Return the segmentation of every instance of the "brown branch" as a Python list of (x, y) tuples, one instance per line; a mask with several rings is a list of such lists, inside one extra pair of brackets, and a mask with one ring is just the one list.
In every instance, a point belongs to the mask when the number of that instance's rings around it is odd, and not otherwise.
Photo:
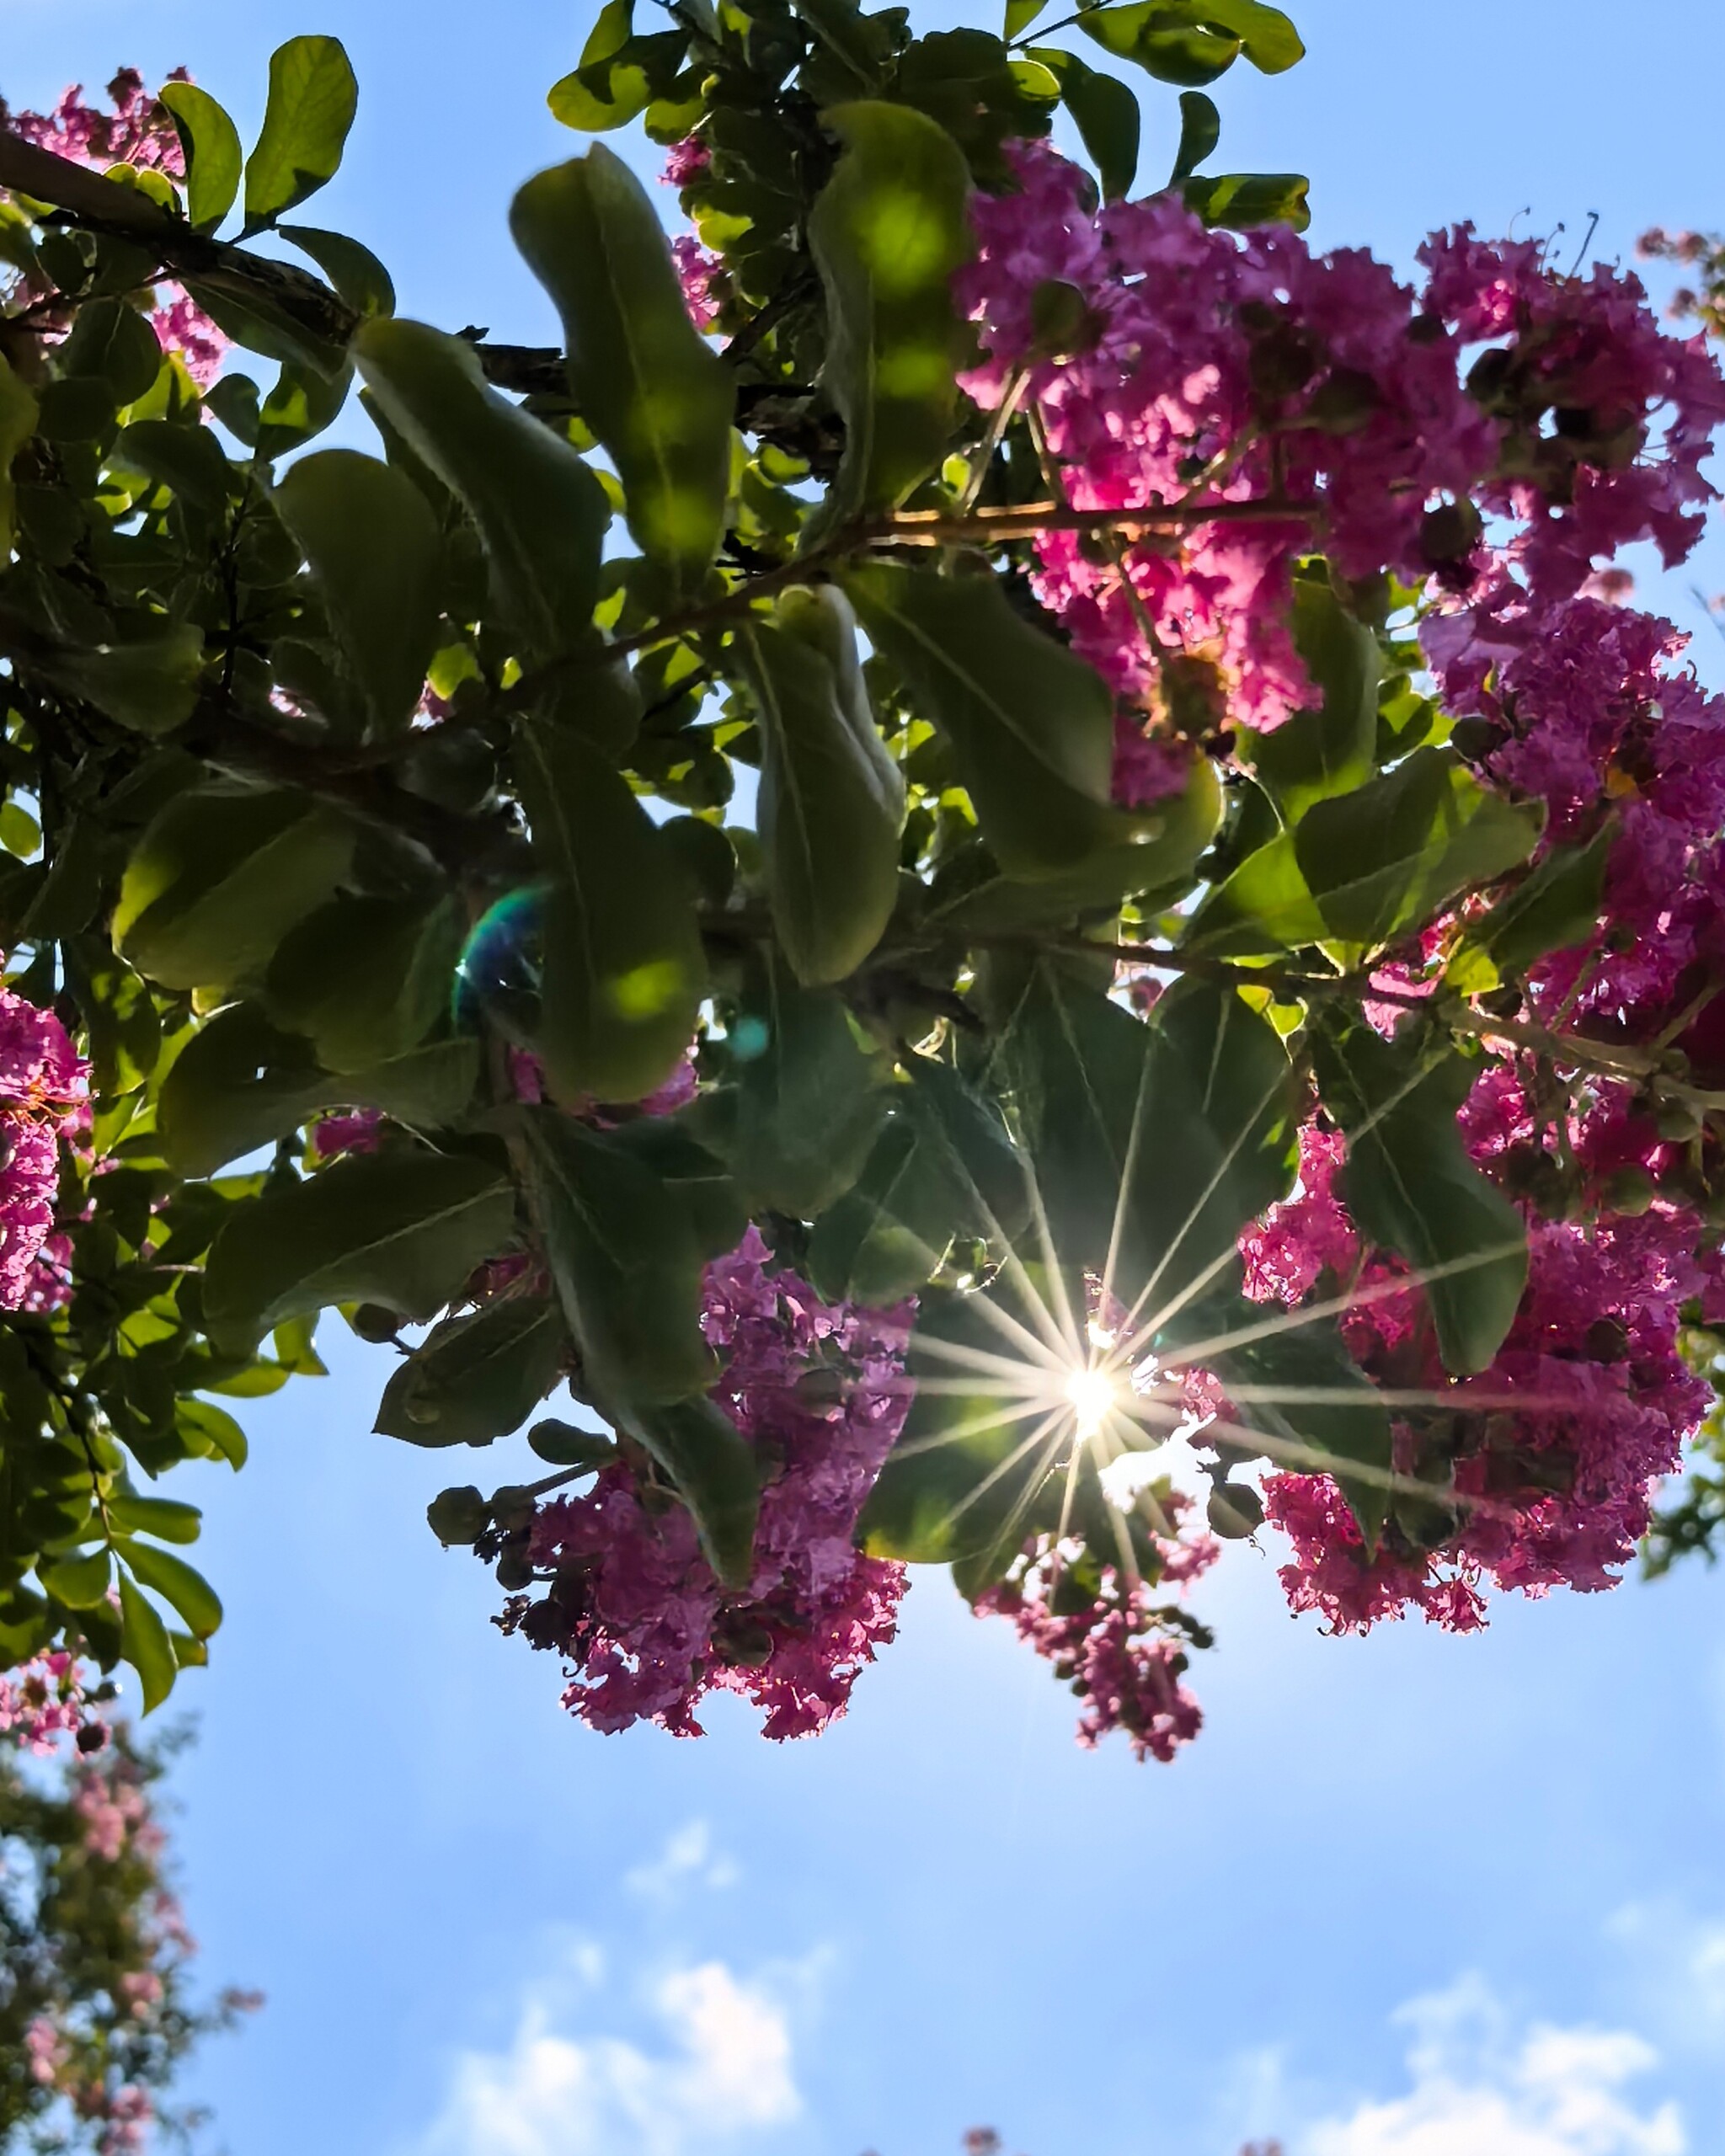
[(939, 510), (900, 510), (881, 527), (879, 536), (895, 544), (934, 546), (977, 542), (999, 543), (1047, 531), (1094, 532), (1159, 529), (1183, 530), (1213, 523), (1312, 521), (1319, 506), (1268, 497), (1261, 499), (1185, 500), (1174, 504), (1111, 510), (1075, 509), (1056, 502), (977, 509), (962, 515)]
[(0, 187), (47, 204), (67, 221), (97, 233), (125, 239), (144, 247), (177, 276), (204, 282), (219, 295), (261, 300), (280, 309), (314, 339), (342, 346), (350, 339), (360, 318), (327, 284), (296, 265), (260, 256), (195, 230), (146, 195), (0, 129)]

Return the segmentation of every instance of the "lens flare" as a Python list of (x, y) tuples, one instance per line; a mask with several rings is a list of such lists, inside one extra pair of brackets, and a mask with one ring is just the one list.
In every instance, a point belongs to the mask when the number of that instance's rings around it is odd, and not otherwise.
[(1065, 1393), (1075, 1415), (1077, 1437), (1086, 1441), (1099, 1435), (1118, 1401), (1118, 1387), (1113, 1376), (1106, 1370), (1092, 1366), (1073, 1371), (1066, 1381)]

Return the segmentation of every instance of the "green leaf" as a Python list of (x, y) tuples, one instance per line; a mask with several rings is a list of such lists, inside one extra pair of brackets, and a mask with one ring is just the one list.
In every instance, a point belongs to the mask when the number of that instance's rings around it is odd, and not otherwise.
[(296, 461), (274, 490), (276, 508), (303, 551), (344, 658), (366, 701), (372, 734), (386, 735), (405, 727), (420, 701), (427, 668), (439, 638), (442, 550), (438, 525), (423, 496), (409, 479), (382, 462), (346, 449), (328, 449)]
[(1048, 6), (1049, 0), (1006, 0), (1002, 34), (1009, 43), (1017, 41)]
[(156, 1609), (122, 1572), (119, 1581), (121, 1620), (121, 1653), (138, 1673), (144, 1713), (149, 1714), (170, 1694), (179, 1667), (167, 1630)]
[(598, 597), (601, 551), (610, 510), (601, 482), (563, 438), (490, 388), (470, 344), (416, 322), (378, 318), (361, 325), (353, 344), (358, 367), (387, 421), (416, 456), (462, 501), (475, 521), (489, 560), (495, 597), (536, 661), (554, 658), (592, 637), (591, 617)]
[(989, 188), (1012, 184), (1015, 175), (1002, 152), (1006, 141), (1045, 135), (1060, 88), (1054, 75), (1033, 57), (1014, 58), (999, 37), (974, 26), (929, 32), (912, 41), (900, 59), (893, 85), (893, 105), (913, 107), (935, 123), (962, 154), (968, 172)]
[(862, 102), (834, 107), (823, 118), (846, 146), (839, 163), (809, 216), (809, 240), (826, 294), (828, 342), (822, 380), (846, 422), (846, 447), (825, 515), (835, 523), (895, 504), (941, 462), (951, 439), (965, 336), (951, 291), (952, 276), (975, 248), (967, 215), (969, 175), (962, 153), (943, 128), (909, 106)]
[(824, 107), (845, 99), (873, 95), (881, 86), (891, 46), (883, 19), (864, 15), (856, 0), (792, 0), (796, 13), (812, 33), (814, 51), (803, 70), (803, 87)]
[(120, 431), (109, 461), (109, 468), (135, 469), (213, 515), (227, 510), (232, 471), (212, 430), (199, 424), (154, 419), (134, 422)]
[(729, 369), (692, 326), (660, 220), (640, 181), (601, 144), (583, 156), (536, 176), (517, 193), (510, 212), (511, 233), (528, 266), (552, 297), (563, 323), (570, 390), (585, 422), (610, 456), (622, 483), (629, 530), (648, 559), (662, 574), (669, 604), (687, 604), (700, 592), (722, 537), (729, 484), (734, 385)]
[(699, 1330), (704, 1252), (687, 1202), (668, 1181), (617, 1140), (549, 1109), (527, 1111), (525, 1118), (534, 1205), (559, 1296), (579, 1355), (581, 1390), (602, 1406), (633, 1408), (682, 1399), (710, 1384), (716, 1365)]
[(964, 1193), (941, 1169), (937, 1148), (926, 1144), (911, 1116), (889, 1115), (855, 1185), (820, 1216), (809, 1239), (807, 1272), (824, 1299), (870, 1306), (890, 1305), (918, 1289), (940, 1266), (954, 1233)]
[(1099, 8), (1081, 17), (1076, 27), (1114, 56), (1137, 63), (1158, 81), (1196, 88), (1212, 83), (1231, 66), (1242, 50), (1239, 37), (1220, 24), (1213, 28), (1201, 18), (1210, 11), (1197, 8), (1184, 0), (1140, 0), (1139, 4)]
[(1258, 0), (1140, 0), (1140, 4), (1106, 8), (1084, 15), (1078, 27), (1117, 57), (1133, 60), (1159, 80), (1200, 88), (1224, 72), (1242, 53), (1263, 73), (1281, 72), (1301, 59), (1305, 48), (1290, 18)]
[(1068, 870), (1108, 841), (1129, 839), (1135, 820), (1108, 807), (1114, 730), (1113, 697), (1099, 674), (1016, 613), (993, 576), (951, 576), (882, 563), (851, 569), (843, 581), (872, 642), (901, 677), (914, 704), (948, 737), (988, 845), (1008, 876), (1034, 879)]
[(425, 1039), (446, 1007), (467, 927), (459, 901), (451, 893), (429, 900), (343, 894), (291, 929), (278, 947), (264, 981), (263, 1000), (275, 1023), (309, 1038), (325, 1070), (365, 1071), (406, 1054)]
[(197, 1508), (178, 1501), (150, 1497), (120, 1492), (109, 1497), (106, 1508), (109, 1518), (120, 1532), (129, 1534), (148, 1534), (161, 1540), (187, 1545), (198, 1540), (202, 1517)]
[(220, 1600), (200, 1572), (184, 1561), (152, 1545), (126, 1540), (118, 1545), (125, 1563), (138, 1582), (158, 1593), (185, 1622), (195, 1639), (205, 1641), (220, 1628), (223, 1613)]
[(377, 1432), (424, 1446), (483, 1445), (517, 1429), (557, 1385), (569, 1342), (561, 1313), (552, 1302), (515, 1295), (494, 1301), (473, 1314), (446, 1319), (397, 1368), (386, 1387), (374, 1427)]
[(516, 779), (546, 878), (541, 1026), (537, 1046), (554, 1095), (570, 1104), (586, 1096), (617, 1102), (640, 1099), (664, 1081), (687, 1048), (707, 985), (705, 958), (680, 862), (622, 777), (575, 736), (544, 721), (527, 720), (517, 728)]
[(671, 89), (688, 48), (687, 32), (678, 29), (640, 37), (633, 34), (633, 0), (606, 0), (583, 48), (577, 67), (552, 87), (547, 100), (553, 115), (564, 125), (585, 132), (606, 131), (629, 123)]
[[(61, 947), (67, 981), (83, 1014), (97, 1099), (109, 1102), (142, 1086), (155, 1070), (161, 1047), (161, 1019), (147, 984), (114, 954), (104, 937), (75, 935)], [(45, 927), (44, 933), (60, 933)]]
[(1445, 985), (1463, 995), (1483, 994), (1497, 987), (1506, 976), (1523, 974), (1539, 958), (1589, 941), (1598, 928), (1605, 873), (1616, 829), (1608, 821), (1584, 846), (1553, 847), (1514, 891), (1469, 926), (1466, 936), (1445, 967)]
[(1273, 733), (1261, 734), (1241, 728), (1239, 753), (1279, 808), (1284, 824), (1296, 825), (1313, 803), (1352, 792), (1373, 777), (1381, 658), (1373, 632), (1343, 608), (1327, 584), (1303, 579), (1295, 585), (1294, 625), (1296, 646), (1322, 702), (1296, 712)]
[(173, 115), (184, 153), (186, 172), (186, 211), (194, 229), (211, 233), (219, 227), (237, 198), (241, 176), (243, 154), (238, 131), (224, 108), (209, 93), (190, 82), (169, 81), (158, 92), (159, 101)]
[(174, 731), (190, 718), (195, 705), (202, 674), (203, 633), (195, 623), (163, 622), (159, 627), (122, 642), (93, 643), (80, 648), (62, 648), (35, 661), (35, 669), (62, 691), (90, 703), (127, 729), (153, 738)]
[(1190, 1298), (1233, 1278), (1239, 1230), (1289, 1191), (1297, 1152), (1295, 1080), (1275, 1031), (1233, 991), (1188, 979), (1170, 991), (1148, 1025), (1105, 996), (1080, 986), (1044, 963), (1039, 964), (1012, 1018), (1002, 1054), (1052, 1241), (1050, 1260), (1067, 1273), (1083, 1268), (1108, 1277), (1112, 1290), (1159, 1339), (1179, 1339), (1176, 1321)]
[(35, 432), (40, 411), (37, 400), (0, 354), (0, 560), (9, 559), (16, 530), (16, 489), (10, 472), (14, 458)]
[(877, 1306), (891, 1305), (921, 1287), (939, 1265), (955, 1233), (1004, 1241), (1022, 1230), (1031, 1203), (1024, 1166), (996, 1110), (948, 1066), (920, 1056), (911, 1060), (912, 1082), (893, 1090), (889, 1113), (858, 1180), (816, 1223), (809, 1245), (809, 1276), (825, 1298)]
[(1261, 72), (1279, 73), (1291, 67), (1305, 56), (1305, 46), (1291, 19), (1280, 10), (1256, 0), (1194, 0), (1190, 12), (1238, 35), (1246, 56)]
[(192, 1398), (181, 1398), (176, 1407), (175, 1424), (189, 1449), (204, 1456), (217, 1455), (226, 1460), (236, 1473), (246, 1464), (249, 1448), (243, 1429), (234, 1417), (210, 1401)]
[(700, 1396), (673, 1403), (629, 1411), (625, 1428), (668, 1477), (691, 1513), (709, 1563), (719, 1580), (732, 1587), (745, 1586), (752, 1575), (760, 1476), (752, 1447), (709, 1396)]
[(104, 1545), (85, 1555), (60, 1558), (38, 1563), (37, 1574), (44, 1590), (66, 1608), (83, 1610), (105, 1601), (113, 1574), (109, 1550)]
[(377, 1302), (417, 1322), (430, 1318), (459, 1292), (477, 1267), (505, 1246), (514, 1227), (514, 1195), (510, 1183), (486, 1161), (470, 1156), (412, 1150), (343, 1157), (305, 1183), (279, 1187), (238, 1209), (216, 1237), (206, 1272), (204, 1307), (211, 1338), (222, 1352), (244, 1353), (281, 1321), (343, 1302)]
[(335, 37), (307, 35), (293, 38), (275, 51), (270, 60), (269, 93), (263, 129), (246, 166), (243, 238), (262, 229), (324, 185), (336, 173), (357, 106), (358, 85), (345, 51)]
[(1458, 1053), (1447, 1041), (1405, 1028), (1392, 1043), (1381, 1039), (1363, 1019), (1331, 1012), (1312, 1033), (1311, 1047), (1322, 1097), (1349, 1140), (1340, 1191), (1365, 1236), (1400, 1253), (1420, 1275), (1434, 1273), (1424, 1283), (1445, 1365), (1457, 1375), (1477, 1373), (1491, 1364), (1514, 1321), (1527, 1276), (1526, 1230), (1517, 1208), (1471, 1161), (1456, 1125), (1456, 1114), (1479, 1073), (1479, 1063)]
[(360, 242), (337, 232), (298, 225), (278, 226), (278, 234), (310, 256), (327, 275), (339, 297), (363, 318), (393, 315), (396, 305), (393, 283), (380, 259)]
[(278, 1032), (253, 1004), (232, 1005), (205, 1025), (174, 1062), (163, 1085), (158, 1109), (163, 1142), (170, 1161), (183, 1176), (206, 1176), (258, 1146), (300, 1129), (318, 1109), (374, 1107), (410, 1126), (435, 1129), (457, 1122), (471, 1099), (478, 1074), (480, 1049), (473, 1039), (446, 1040), (387, 1055), (364, 1070), (334, 1075), (321, 1069), (305, 1039)]
[(862, 1046), (842, 998), (831, 990), (800, 988), (786, 967), (770, 957), (751, 976), (729, 1036), (740, 1068), (732, 1127), (712, 1142), (728, 1159), (754, 1211), (764, 1205), (798, 1218), (813, 1219), (842, 1195), (860, 1174), (885, 1107), (883, 1059)]
[(1492, 881), (1525, 858), (1538, 840), (1543, 817), (1536, 805), (1514, 804), (1480, 786), (1450, 751), (1422, 746), (1388, 774), (1345, 793), (1313, 803), (1300, 823), (1242, 862), (1203, 909), (1197, 923), (1202, 944), (1239, 955), (1272, 955), (1282, 949), (1330, 939), (1369, 949), (1419, 926), (1462, 890)]
[(163, 352), (148, 321), (128, 301), (104, 296), (79, 308), (71, 331), (56, 355), (61, 376), (92, 376), (105, 381), (118, 406), (127, 406), (143, 398), (154, 384), (163, 365)]
[(143, 833), (126, 867), (112, 922), (115, 948), (137, 971), (171, 989), (226, 986), (265, 963), (286, 931), (329, 896), (347, 872), (354, 843), (354, 827), (339, 813), (295, 792), (257, 790), (219, 783), (186, 790), (173, 799)]
[(1220, 114), (1213, 100), (1201, 91), (1188, 90), (1181, 92), (1179, 103), (1182, 117), (1182, 129), (1177, 154), (1168, 184), (1170, 188), (1181, 187), (1217, 147), (1220, 132)]
[[(1354, 1361), (1333, 1321), (1300, 1315), (1293, 1324), (1214, 1351), (1205, 1361), (1237, 1404), (1242, 1422), (1274, 1441), (1266, 1449), (1274, 1465), (1290, 1472), (1331, 1474), (1339, 1483), (1370, 1550), (1375, 1548), (1386, 1515), (1394, 1459), (1391, 1412), (1375, 1386)], [(1219, 1333), (1249, 1335), (1263, 1328), (1262, 1306), (1239, 1301)]]
[(1311, 221), (1308, 205), (1309, 178), (1298, 173), (1238, 173), (1195, 177), (1186, 181), (1183, 195), (1186, 205), (1210, 226), (1245, 230), (1283, 224), (1297, 232), (1305, 232)]
[(1060, 83), (1062, 99), (1098, 173), (1104, 200), (1109, 201), (1127, 198), (1136, 178), (1142, 120), (1137, 98), (1127, 84), (1111, 76), (1093, 70), (1074, 56), (1055, 48), (1033, 48), (1027, 56), (1048, 68)]
[(259, 458), (267, 462), (283, 457), (332, 426), (344, 405), (352, 379), (351, 365), (345, 365), (329, 378), (298, 361), (284, 364), (277, 380), (259, 409), (256, 446)]
[(1054, 1528), (1059, 1516), (1072, 1434), (1070, 1417), (1064, 1428), (1050, 1428), (1048, 1410), (1025, 1413), (1048, 1373), (1027, 1362), (1023, 1396), (1015, 1398), (996, 1380), (978, 1377), (971, 1391), (954, 1387), (979, 1355), (996, 1364), (1009, 1338), (985, 1312), (991, 1301), (1021, 1326), (1029, 1321), (1003, 1278), (992, 1289), (971, 1295), (934, 1289), (922, 1297), (905, 1358), (906, 1376), (917, 1384), (900, 1437), (862, 1511), (857, 1538), (868, 1555), (911, 1562), (945, 1562), (983, 1558), (1006, 1544), (1016, 1549), (1033, 1533)]
[(763, 758), (757, 816), (768, 890), (780, 946), (800, 980), (817, 985), (854, 973), (879, 942), (898, 899), (900, 837), (905, 813), (904, 782), (876, 728), (856, 647), (854, 615), (841, 592), (829, 586), (786, 595), (769, 622), (751, 622), (744, 631), (745, 657), (760, 719)]

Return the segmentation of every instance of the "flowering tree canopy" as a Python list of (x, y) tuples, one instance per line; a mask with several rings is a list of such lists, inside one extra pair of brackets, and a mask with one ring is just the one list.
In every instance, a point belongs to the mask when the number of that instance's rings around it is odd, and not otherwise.
[[(1671, 626), (1627, 607), (1621, 549), (1694, 546), (1725, 385), (1703, 342), (1662, 329), (1632, 274), (1451, 229), (1425, 243), (1413, 285), (1363, 252), (1309, 248), (1303, 179), (1219, 170), (1218, 77), (1300, 61), (1295, 26), (1261, 0), (1121, 0), (1038, 30), (1038, 0), (1008, 0), (1005, 29), (914, 35), (905, 11), (825, 0), (675, 0), (650, 29), (610, 0), (551, 107), (574, 130), (641, 126), (665, 154), (660, 195), (601, 141), (521, 187), (508, 228), (562, 326), (551, 348), (399, 318), (387, 270), (359, 239), (300, 221), (339, 162), (358, 91), (335, 40), (283, 45), (249, 155), (219, 103), (187, 77), (10, 118), (0, 135), (0, 706), (5, 712), (0, 1034), (0, 1650), (131, 1665), (152, 1706), (218, 1625), (216, 1595), (181, 1555), (198, 1515), (156, 1486), (183, 1460), (245, 1460), (231, 1403), (320, 1371), (312, 1330), (331, 1310), (390, 1356), (377, 1429), (421, 1448), (484, 1448), (531, 1426), (501, 1487), (455, 1482), (430, 1508), (434, 1530), (494, 1565), (504, 1629), (557, 1657), (581, 1718), (697, 1734), (705, 1694), (742, 1693), (776, 1738), (821, 1729), (892, 1632), (909, 1566), (945, 1565), (978, 1611), (1003, 1615), (1081, 1696), (1081, 1731), (1165, 1759), (1198, 1729), (1187, 1590), (1229, 1540), (1279, 1535), (1290, 1602), (1343, 1630), (1413, 1609), (1455, 1630), (1483, 1623), (1491, 1591), (1612, 1585), (1706, 1409), (1725, 1296), (1725, 707), (1701, 690)], [(1149, 131), (1118, 64), (1171, 88)]]
[(191, 2117), (162, 2108), (161, 2096), (174, 2069), (199, 2036), (261, 2003), (254, 1994), (227, 1991), (211, 2009), (195, 2007), (188, 1996), (188, 1963), (195, 1950), (164, 1865), (165, 1839), (152, 1792), (166, 1764), (163, 1749), (142, 1747), (120, 1724), (109, 1734), (93, 1721), (83, 1726), (93, 1737), (51, 1773), (24, 1764), (29, 1754), (54, 1751), (56, 1672), (28, 1673), (21, 1689), (35, 1698), (27, 1723), (15, 1723), (0, 1749), (0, 2143), (9, 2148), (120, 2156), (144, 2147), (152, 2121), (184, 2127)]

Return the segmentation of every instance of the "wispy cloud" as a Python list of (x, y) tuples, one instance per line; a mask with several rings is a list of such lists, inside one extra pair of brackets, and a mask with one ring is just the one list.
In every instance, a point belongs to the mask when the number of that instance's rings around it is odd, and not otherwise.
[(467, 2051), (457, 2059), (445, 2108), (421, 2144), (422, 2156), (702, 2156), (728, 2148), (737, 2136), (788, 2122), (802, 2109), (793, 2075), (790, 2027), (782, 2004), (717, 1960), (669, 1972), (650, 1986), (646, 2004), (663, 2039), (648, 2048), (610, 2032), (571, 2027), (568, 1979), (548, 1983), (527, 1997), (510, 2047), (499, 2052)]
[(1658, 2027), (1667, 2048), (1715, 2057), (1725, 2036), (1725, 1919), (1716, 1914), (1702, 1915), (1674, 1899), (1632, 1903), (1616, 1912), (1606, 1924), (1606, 1934), (1622, 1955), (1622, 1977), (1638, 2018)]
[(1295, 2139), (1296, 2156), (1685, 2156), (1688, 2143), (1678, 2107), (1669, 2100), (1645, 2111), (1624, 2090), (1658, 2063), (1658, 2056), (1641, 2036), (1623, 2030), (1537, 2025), (1518, 2029), (1487, 1987), (1470, 1977), (1445, 1993), (1414, 2001), (1397, 2016), (1414, 2031), (1407, 2061), (1411, 2088), (1387, 2101), (1363, 2100), (1351, 2112), (1319, 2121)]
[(730, 1886), (738, 1876), (736, 1865), (728, 1856), (714, 1851), (708, 1822), (697, 1819), (673, 1832), (657, 1859), (627, 1872), (624, 1883), (631, 1892), (647, 1899), (664, 1903), (674, 1901), (686, 1887), (697, 1885), (715, 1889)]

